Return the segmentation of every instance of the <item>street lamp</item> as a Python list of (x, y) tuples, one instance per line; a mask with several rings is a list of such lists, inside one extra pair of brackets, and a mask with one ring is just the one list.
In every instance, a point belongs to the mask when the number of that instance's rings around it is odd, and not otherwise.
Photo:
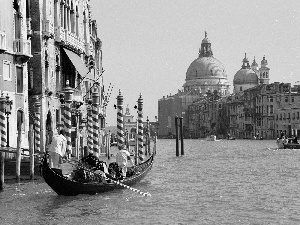
[(13, 101), (8, 99), (10, 98), (9, 97), (7, 93), (5, 104), (5, 112), (7, 120), (7, 146), (5, 147), (9, 147), (9, 116), (11, 113)]

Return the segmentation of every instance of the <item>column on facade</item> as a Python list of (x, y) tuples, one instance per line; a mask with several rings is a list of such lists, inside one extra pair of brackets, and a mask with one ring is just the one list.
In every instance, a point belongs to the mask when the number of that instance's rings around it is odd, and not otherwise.
[(67, 9), (68, 15), (68, 31), (71, 32), (71, 12), (70, 8), (71, 10), (70, 4)]
[(142, 163), (144, 161), (143, 146), (143, 99), (141, 93), (140, 96), (138, 100), (138, 147), (139, 163)]
[(64, 28), (64, 5), (65, 4), (61, 3), (60, 8), (60, 12), (61, 22), (60, 20), (61, 26), (59, 27)]
[(67, 141), (67, 151), (69, 154), (72, 153), (71, 133), (72, 124), (71, 117), (72, 116), (71, 111), (71, 106), (73, 99), (73, 87), (72, 89), (69, 85), (69, 81), (67, 79), (66, 87), (64, 88), (65, 98), (64, 116), (65, 122), (65, 134)]
[(119, 91), (119, 95), (117, 97), (117, 145), (119, 150), (121, 150), (123, 149), (124, 141), (123, 121), (123, 97), (120, 90)]
[(64, 29), (67, 30), (67, 21), (68, 23), (67, 16), (67, 7), (68, 6), (64, 5)]
[(99, 156), (99, 119), (99, 98), (100, 100), (98, 88), (94, 88), (93, 90), (92, 97), (92, 108), (93, 126), (93, 151), (96, 156)]

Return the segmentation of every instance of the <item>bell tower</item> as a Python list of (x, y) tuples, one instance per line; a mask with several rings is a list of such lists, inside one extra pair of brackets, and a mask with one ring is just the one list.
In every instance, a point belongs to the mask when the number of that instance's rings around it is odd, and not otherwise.
[(261, 67), (259, 69), (259, 76), (260, 84), (269, 84), (269, 80), (270, 80), (269, 76), (269, 72), (270, 68), (267, 67), (268, 63), (264, 56), (262, 61), (261, 62)]

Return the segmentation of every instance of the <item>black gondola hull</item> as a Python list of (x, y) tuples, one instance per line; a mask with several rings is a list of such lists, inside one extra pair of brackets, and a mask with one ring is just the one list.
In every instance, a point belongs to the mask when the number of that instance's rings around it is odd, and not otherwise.
[(59, 195), (72, 196), (82, 194), (86, 194), (93, 195), (98, 193), (102, 193), (115, 190), (116, 189), (124, 188), (123, 184), (124, 185), (131, 186), (137, 183), (143, 179), (151, 169), (153, 164), (153, 154), (147, 161), (137, 166), (140, 170), (140, 174), (132, 176), (121, 181), (121, 185), (116, 183), (111, 180), (110, 183), (103, 182), (101, 183), (92, 182), (86, 183), (82, 183), (68, 179), (68, 178), (55, 172), (53, 169), (49, 168), (48, 164), (45, 158), (41, 164), (41, 174), (46, 183)]

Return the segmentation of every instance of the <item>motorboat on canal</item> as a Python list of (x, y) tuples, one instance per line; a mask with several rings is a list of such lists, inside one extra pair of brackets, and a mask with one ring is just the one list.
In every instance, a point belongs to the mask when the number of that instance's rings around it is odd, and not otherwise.
[(48, 160), (48, 156), (45, 154), (42, 159), (40, 166), (40, 171), (41, 175), (47, 184), (59, 195), (71, 196), (75, 196), (81, 194), (88, 194), (93, 195), (98, 193), (102, 193), (122, 188), (131, 188), (130, 186), (135, 184), (142, 180), (148, 173), (151, 169), (153, 164), (154, 158), (153, 154), (144, 162), (133, 167), (130, 171), (135, 171), (130, 175), (125, 177), (127, 178), (121, 179), (117, 178), (110, 174), (104, 173), (106, 178), (96, 181), (91, 181), (87, 182), (71, 179), (67, 176), (62, 174), (62, 170), (49, 167)]
[(276, 143), (278, 147), (278, 149), (300, 149), (300, 144), (298, 143), (292, 143), (292, 139), (290, 138), (287, 139), (289, 140), (282, 139), (278, 139), (277, 138)]

